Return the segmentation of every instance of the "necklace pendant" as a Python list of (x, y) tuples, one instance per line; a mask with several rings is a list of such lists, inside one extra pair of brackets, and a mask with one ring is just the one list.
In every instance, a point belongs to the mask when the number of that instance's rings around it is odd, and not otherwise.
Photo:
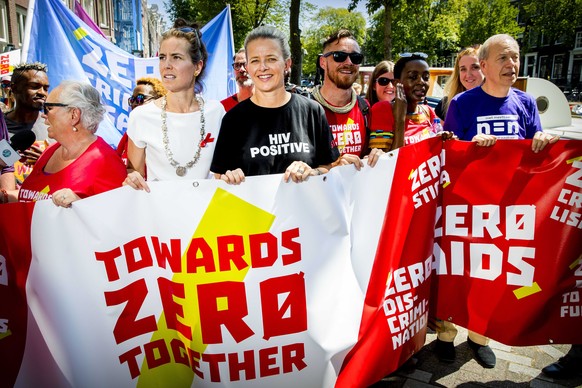
[(176, 169), (176, 174), (181, 177), (185, 175), (186, 175), (187, 170), (186, 167), (180, 166), (179, 165)]

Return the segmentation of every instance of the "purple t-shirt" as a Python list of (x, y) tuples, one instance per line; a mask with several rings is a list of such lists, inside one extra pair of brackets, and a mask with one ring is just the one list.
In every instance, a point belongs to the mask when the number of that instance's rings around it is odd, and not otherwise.
[(450, 103), (445, 121), (444, 130), (453, 132), (462, 140), (470, 141), (476, 134), (491, 134), (500, 139), (532, 139), (535, 133), (542, 130), (540, 119), (535, 99), (530, 95), (515, 88), (511, 88), (508, 96), (502, 98), (490, 96), (479, 86), (455, 96)]
[[(0, 140), (4, 140), (4, 139), (8, 141), (10, 138), (5, 121), (4, 116), (4, 115), (0, 110)], [(0, 170), (0, 175), (2, 174), (9, 173), (13, 173), (14, 171), (14, 166), (8, 166), (1, 169)]]

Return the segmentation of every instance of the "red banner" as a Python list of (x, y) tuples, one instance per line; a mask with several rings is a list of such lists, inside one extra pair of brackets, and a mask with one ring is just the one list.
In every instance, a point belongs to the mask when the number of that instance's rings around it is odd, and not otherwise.
[[(582, 141), (561, 141), (536, 154), (531, 151), (531, 141), (498, 141), (494, 147), (482, 148), (470, 142), (429, 140), (405, 147), (382, 158), (380, 165), (357, 172), (350, 165), (299, 185), (281, 183), (278, 177), (255, 177), (243, 185), (223, 187), (220, 181), (200, 181), (201, 187), (171, 182), (156, 182), (151, 194), (120, 189), (81, 201), (70, 209), (53, 208), (52, 203), (0, 205), (0, 373), (5, 381), (24, 384), (28, 377), (56, 385), (71, 378), (74, 386), (109, 381), (138, 384), (138, 378), (128, 372), (128, 363), (117, 356), (145, 342), (132, 365), (142, 383), (178, 377), (173, 368), (187, 368), (191, 385), (210, 386), (220, 364), (214, 357), (203, 374), (195, 368), (207, 367), (195, 359), (228, 354), (229, 370), (222, 370), (221, 380), (235, 386), (248, 354), (255, 350), (261, 358), (257, 375), (244, 373), (244, 379), (269, 386), (298, 381), (310, 386), (369, 386), (395, 370), (424, 345), (429, 316), (448, 320), (511, 346), (552, 343), (581, 343), (582, 233)], [(261, 235), (271, 247), (273, 267), (251, 266), (237, 278), (211, 277), (204, 270), (194, 282), (191, 277), (177, 278), (174, 268), (153, 269), (133, 254), (135, 243), (144, 242), (142, 252), (148, 252), (146, 241), (167, 241), (176, 261), (199, 258), (178, 247), (204, 241), (222, 241), (225, 267), (238, 251), (230, 241), (242, 241), (243, 234), (259, 244), (249, 252), (262, 258)], [(172, 324), (155, 338), (147, 332), (135, 338), (113, 341), (123, 304), (103, 299), (135, 282), (134, 272), (139, 272), (139, 282), (167, 292), (168, 280), (195, 288), (199, 298), (186, 299), (194, 290), (158, 300), (156, 295), (132, 314), (149, 319), (162, 311)], [(232, 326), (218, 341), (207, 341), (190, 330), (177, 332), (176, 327), (197, 327), (197, 322), (216, 321), (204, 306), (215, 312), (235, 314), (236, 322), (257, 328), (251, 339), (235, 338)], [(95, 260), (95, 252), (112, 252), (111, 265), (123, 250), (128, 273), (121, 273), (113, 288), (102, 261)], [(271, 280), (283, 277), (300, 281), (300, 299), (270, 298), (270, 304), (255, 295), (285, 295)], [(289, 320), (288, 315), (302, 318), (296, 331), (275, 336), (264, 327), (283, 327), (279, 324), (263, 325), (268, 317)], [(225, 293), (224, 283), (234, 283), (230, 306), (219, 293), (206, 299), (204, 282), (221, 285), (212, 289)], [(176, 345), (164, 360), (156, 356), (159, 343)], [(96, 367), (82, 351), (91, 347), (91, 357), (100, 360), (101, 373), (91, 376)], [(204, 314), (191, 319), (192, 300), (198, 301)], [(181, 349), (190, 349), (191, 360), (174, 359)], [(300, 246), (303, 259), (296, 262), (289, 257)], [(200, 342), (200, 354), (192, 341), (180, 342), (189, 335)], [(235, 227), (249, 230), (224, 230), (227, 218)], [(155, 258), (169, 253), (155, 245)], [(127, 289), (132, 301), (141, 291)], [(91, 335), (79, 336), (89, 326)], [(57, 380), (43, 379), (54, 372)], [(185, 310), (177, 310), (176, 297)], [(282, 360), (274, 358), (280, 349)]]
[(439, 276), (435, 277), (435, 315), (509, 345), (532, 345), (552, 343), (582, 343), (580, 293), (582, 286), (582, 153), (580, 142), (561, 141), (536, 154), (531, 151), (531, 141), (498, 141), (495, 146), (488, 148), (477, 147), (474, 143), (447, 142), (445, 147), (446, 161), (444, 168), (451, 182), (443, 191), (443, 206), (438, 210), (435, 248), (436, 256), (435, 271)]
[(346, 359), (337, 386), (366, 386), (377, 381), (400, 366), (424, 345), (429, 311), (430, 281), (433, 245), (432, 236), (427, 234), (434, 222), (435, 210), (438, 202), (441, 176), (440, 172), (442, 143), (436, 139), (407, 146), (399, 154), (386, 214), (365, 302), (359, 340)]

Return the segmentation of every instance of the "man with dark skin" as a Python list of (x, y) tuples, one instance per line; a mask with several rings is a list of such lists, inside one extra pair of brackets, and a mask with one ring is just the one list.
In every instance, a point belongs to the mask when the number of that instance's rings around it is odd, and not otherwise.
[(35, 134), (37, 140), (34, 145), (24, 152), (26, 160), (21, 169), (17, 167), (15, 172), (16, 180), (15, 185), (21, 184), (23, 179), (29, 174), (34, 164), (46, 146), (45, 140), (48, 138), (47, 130), (47, 126), (41, 116), (41, 112), (48, 95), (49, 83), (47, 72), (47, 65), (40, 63), (25, 63), (15, 66), (11, 81), (12, 92), (15, 100), (15, 105), (14, 109), (6, 113), (5, 119), (8, 130), (11, 136), (22, 130), (32, 130)]

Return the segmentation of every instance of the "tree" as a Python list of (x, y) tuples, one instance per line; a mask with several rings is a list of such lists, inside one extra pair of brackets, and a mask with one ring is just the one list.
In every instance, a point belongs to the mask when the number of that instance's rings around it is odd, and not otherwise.
[(326, 7), (319, 10), (313, 19), (313, 23), (304, 35), (303, 46), (306, 50), (307, 54), (303, 63), (303, 74), (315, 74), (317, 56), (321, 53), (323, 40), (334, 32), (341, 28), (345, 28), (351, 31), (361, 47), (366, 39), (365, 17), (359, 12), (351, 12), (344, 8), (336, 8)]
[[(412, 0), (409, 2), (398, 0), (367, 0), (366, 8), (369, 14), (373, 14), (382, 8), (384, 11), (382, 14), (384, 23), (380, 24), (383, 28), (383, 58), (392, 59), (393, 40), (392, 42), (393, 34), (392, 28), (393, 26), (393, 12), (401, 3), (406, 4), (412, 4), (416, 3), (416, 0)], [(360, 0), (351, 0), (348, 9), (351, 10), (355, 9)]]
[(272, 21), (280, 20), (284, 12), (280, 2), (273, 0), (169, 0), (164, 2), (166, 10), (173, 20), (179, 17), (189, 20), (198, 22), (202, 26), (217, 15), (229, 4), (231, 5), (231, 11), (233, 23), (233, 31), (235, 47), (242, 47), (246, 35), (254, 28)]
[(482, 43), (489, 37), (496, 34), (504, 33), (516, 37), (523, 32), (523, 28), (518, 25), (517, 21), (518, 9), (508, 0), (486, 0), (488, 1), (477, 2), (473, 1), (467, 3), (467, 17), (461, 24), (461, 37), (460, 42), (463, 47), (469, 46), (478, 43)]
[(553, 42), (557, 40), (561, 40), (565, 43), (571, 43), (575, 36), (575, 29), (582, 24), (582, 0), (555, 0), (551, 1), (545, 0), (523, 0), (521, 4), (524, 16), (519, 18), (528, 23), (527, 39), (524, 40), (525, 45), (534, 44), (538, 45), (541, 44), (542, 35), (545, 42)]
[(303, 54), (301, 44), (301, 31), (299, 27), (299, 20), (301, 0), (291, 0), (289, 21), (290, 35), (290, 42), (292, 58), (291, 78), (291, 82), (295, 84), (300, 84), (302, 69), (302, 60)]

